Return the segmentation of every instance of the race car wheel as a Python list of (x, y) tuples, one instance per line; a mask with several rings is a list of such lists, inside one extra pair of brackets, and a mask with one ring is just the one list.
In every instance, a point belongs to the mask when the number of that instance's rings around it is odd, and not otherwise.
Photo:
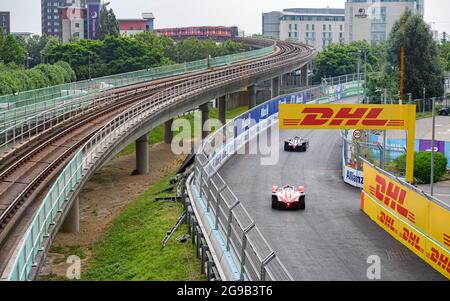
[(278, 209), (279, 207), (278, 200), (276, 196), (272, 196), (272, 209)]
[(303, 197), (300, 197), (299, 204), (299, 209), (301, 210), (305, 210), (305, 196), (301, 196)]
[(285, 151), (289, 151), (289, 147), (288, 143), (285, 143), (284, 145), (284, 149)]

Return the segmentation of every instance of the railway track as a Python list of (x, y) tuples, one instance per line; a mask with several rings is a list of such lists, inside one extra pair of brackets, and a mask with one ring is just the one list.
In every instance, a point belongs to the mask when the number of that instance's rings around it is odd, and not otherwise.
[[(77, 121), (72, 123), (62, 131), (41, 141), (39, 145), (27, 152), (12, 160), (4, 170), (0, 172), (0, 235), (12, 216), (23, 203), (27, 197), (39, 187), (50, 173), (63, 163), (91, 137), (101, 128), (104, 123), (118, 114), (124, 111), (135, 103), (152, 95), (165, 88), (167, 83), (175, 84), (183, 82), (204, 73), (204, 71), (198, 74), (189, 76), (182, 76), (178, 78), (167, 80), (151, 85), (147, 85), (136, 87), (135, 86), (119, 90), (117, 95), (126, 95), (124, 98), (111, 105), (105, 105), (101, 108)], [(140, 94), (129, 96), (126, 93), (137, 89), (150, 89), (149, 92), (145, 92)], [(34, 175), (29, 180), (29, 174)], [(1, 245), (1, 235), (0, 237), (0, 247)], [(94, 130), (90, 130), (94, 126)]]
[[(209, 85), (199, 79), (206, 73), (217, 74), (228, 68), (236, 68), (247, 65), (250, 61), (245, 61), (234, 65), (216, 68), (192, 74), (163, 79), (153, 82), (139, 84), (114, 90), (115, 101), (102, 106), (98, 110), (94, 110), (85, 116), (76, 119), (55, 134), (44, 138), (39, 144), (24, 152), (9, 162), (0, 174), (0, 254), (0, 272), (12, 241), (18, 239), (17, 230), (14, 226), (20, 221), (27, 208), (38, 203), (42, 195), (65, 165), (79, 149), (109, 121), (140, 102), (158, 93), (163, 93), (168, 98), (177, 96), (177, 90), (171, 90), (170, 87), (190, 83), (189, 87), (198, 89)], [(257, 62), (280, 56), (288, 58), (294, 58), (305, 49), (285, 43), (279, 43), (277, 52), (251, 62)]]

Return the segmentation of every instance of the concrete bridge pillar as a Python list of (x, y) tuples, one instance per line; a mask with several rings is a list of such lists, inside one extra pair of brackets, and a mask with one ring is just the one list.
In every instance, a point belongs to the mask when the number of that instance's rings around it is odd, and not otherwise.
[(67, 214), (65, 219), (61, 227), (61, 232), (66, 233), (79, 233), (80, 229), (79, 207), (79, 198), (77, 198), (72, 205), (72, 206)]
[(145, 175), (149, 173), (149, 146), (148, 135), (146, 134), (136, 140), (136, 171), (138, 175)]
[(308, 65), (305, 65), (305, 66), (301, 68), (301, 85), (304, 86), (308, 86)]
[(256, 89), (255, 85), (253, 85), (248, 87), (248, 108), (251, 109), (255, 107), (256, 105)]
[(173, 119), (170, 120), (166, 122), (165, 123), (164, 142), (167, 144), (171, 144), (173, 139), (173, 134), (172, 129)]
[(226, 106), (228, 95), (223, 95), (225, 96), (222, 96), (217, 99), (218, 113), (218, 118), (223, 125), (226, 123)]
[(275, 98), (275, 97), (279, 96), (280, 92), (280, 77), (276, 77), (272, 79), (271, 84), (271, 98)]
[(201, 119), (202, 135), (202, 139), (204, 139), (209, 135), (209, 131), (204, 129), (204, 124), (205, 126), (206, 121), (208, 121), (210, 117), (210, 104), (209, 102), (205, 104), (199, 106), (199, 110), (201, 111)]

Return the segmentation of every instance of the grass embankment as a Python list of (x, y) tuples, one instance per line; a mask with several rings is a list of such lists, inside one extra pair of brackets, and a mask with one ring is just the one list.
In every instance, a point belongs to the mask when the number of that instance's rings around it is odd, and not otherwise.
[(161, 195), (160, 191), (164, 190), (168, 185), (171, 174), (153, 186), (126, 208), (113, 222), (112, 226), (92, 248), (92, 256), (87, 265), (82, 271), (82, 280), (177, 280), (181, 281), (188, 280), (206, 280), (204, 275), (200, 274), (200, 260), (196, 258), (195, 246), (191, 244), (190, 239), (184, 243), (177, 242), (177, 237), (187, 233), (187, 225), (183, 223), (170, 240), (164, 250), (161, 243), (167, 232), (174, 224), (183, 211), (182, 205), (173, 202), (155, 201), (157, 196), (167, 196), (167, 192)]
[[(149, 136), (149, 144), (155, 144), (164, 141), (164, 123), (150, 131)], [(244, 106), (233, 109), (227, 110), (226, 114), (226, 118), (231, 119), (236, 117), (248, 110), (247, 106)], [(185, 116), (184, 118), (188, 119), (191, 125), (191, 137), (197, 138), (199, 132), (198, 125), (194, 128), (194, 112)], [(125, 155), (135, 152), (135, 141), (129, 145), (118, 154), (119, 157)], [(210, 118), (218, 119), (218, 108), (213, 108), (210, 112)], [(174, 136), (180, 133), (178, 132), (174, 132)]]
[[(176, 238), (187, 233), (187, 225), (183, 224), (169, 241), (165, 249), (162, 249), (161, 243), (167, 232), (174, 224), (183, 211), (182, 205), (171, 202), (155, 202), (156, 197), (168, 195), (159, 193), (167, 187), (172, 173), (151, 187), (125, 209), (113, 222), (112, 226), (92, 248), (92, 255), (82, 272), (82, 280), (206, 280), (205, 276), (200, 273), (200, 261), (196, 257), (195, 247), (191, 244), (190, 240), (184, 243), (178, 243)], [(154, 144), (164, 140), (164, 124), (149, 132), (149, 143)], [(240, 107), (227, 111), (226, 119), (231, 119), (247, 111), (247, 107)], [(135, 150), (134, 142), (118, 155), (128, 154)], [(212, 108), (210, 118), (217, 118), (218, 110)], [(186, 116), (193, 127), (194, 121), (194, 115), (190, 114)]]

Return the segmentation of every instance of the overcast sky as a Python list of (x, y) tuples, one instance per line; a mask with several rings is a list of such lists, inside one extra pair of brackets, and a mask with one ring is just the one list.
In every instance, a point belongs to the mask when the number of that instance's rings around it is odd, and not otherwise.
[[(246, 34), (261, 33), (261, 13), (274, 10), (280, 11), (284, 8), (299, 7), (328, 7), (344, 8), (345, 0), (225, 0), (109, 0), (118, 18), (139, 18), (142, 12), (154, 12), (156, 19), (156, 28), (204, 25), (223, 25), (227, 26), (236, 25), (244, 30)], [(0, 11), (11, 11), (12, 31), (19, 31), (41, 33), (40, 8), (40, 0), (0, 0)], [(425, 18), (427, 22), (432, 23), (432, 27), (440, 32), (450, 33), (450, 0), (425, 0)]]

